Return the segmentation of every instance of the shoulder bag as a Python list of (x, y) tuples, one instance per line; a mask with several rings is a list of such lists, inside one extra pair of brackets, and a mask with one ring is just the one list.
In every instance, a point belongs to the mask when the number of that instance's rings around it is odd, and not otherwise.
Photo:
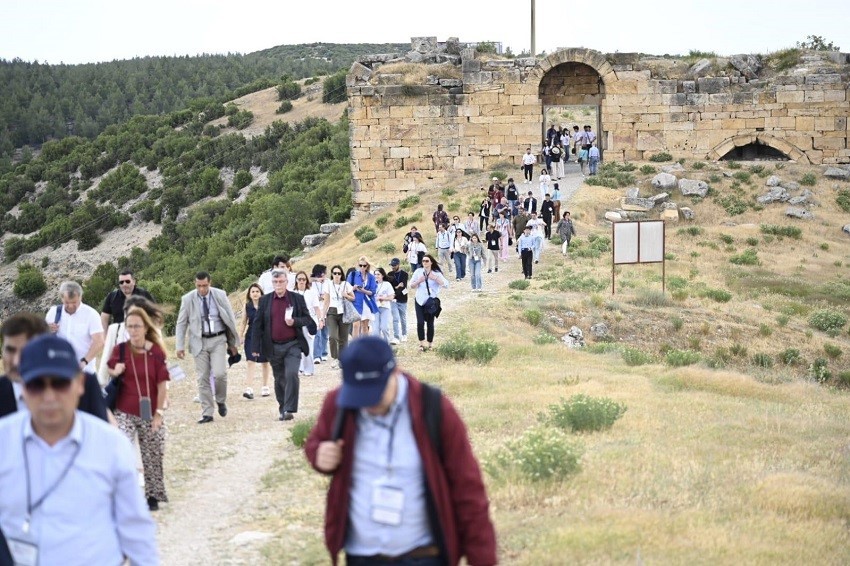
[[(122, 373), (113, 377), (112, 377), (104, 389), (104, 401), (108, 409), (114, 412), (116, 409), (117, 402), (123, 382), (124, 374)], [(118, 344), (119, 352), (119, 363), (125, 363), (126, 342), (122, 342)]]
[(426, 275), (425, 281), (426, 289), (429, 298), (426, 301), (422, 306), (423, 311), (427, 314), (432, 315), (436, 318), (438, 318), (441, 312), (441, 300), (437, 297), (431, 296), (430, 292), (430, 288), (428, 284), (428, 278)]
[(343, 311), (342, 322), (345, 324), (350, 324), (361, 320), (361, 316), (358, 312), (354, 306), (352, 301), (342, 296)]

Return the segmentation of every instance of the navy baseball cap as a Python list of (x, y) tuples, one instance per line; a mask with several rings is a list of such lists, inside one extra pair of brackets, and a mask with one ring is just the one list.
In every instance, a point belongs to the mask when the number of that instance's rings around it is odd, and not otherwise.
[(340, 364), (342, 368), (343, 383), (336, 402), (337, 406), (343, 408), (363, 408), (377, 405), (381, 399), (389, 378), (396, 366), (392, 349), (386, 341), (374, 336), (364, 336), (351, 341), (343, 350), (340, 355)]
[(399, 258), (392, 258), (390, 262), (390, 264), (391, 266), (400, 265), (400, 261)]
[(50, 377), (72, 379), (81, 373), (80, 365), (72, 345), (64, 339), (51, 334), (47, 334), (38, 337), (29, 342), (21, 351), (20, 372), (22, 380), (26, 383), (41, 377)]

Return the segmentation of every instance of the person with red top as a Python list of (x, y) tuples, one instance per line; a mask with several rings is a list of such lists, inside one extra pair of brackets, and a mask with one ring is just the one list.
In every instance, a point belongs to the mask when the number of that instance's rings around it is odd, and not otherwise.
[(115, 346), (107, 363), (110, 376), (114, 377), (124, 374), (117, 398), (115, 416), (121, 431), (133, 442), (134, 436), (138, 435), (145, 482), (145, 493), (150, 511), (157, 510), (159, 502), (168, 502), (164, 482), (163, 461), (165, 438), (164, 411), (167, 395), (166, 382), (170, 379), (166, 364), (166, 350), (159, 332), (145, 310), (137, 306), (128, 310), (125, 320), (125, 327), (129, 337), (128, 341)]
[(331, 476), (325, 518), (325, 542), (335, 565), (343, 548), (348, 566), (378, 564), (457, 565), (463, 556), (471, 566), (497, 564), (495, 531), (489, 515), (489, 504), (478, 463), (473, 453), (465, 426), (452, 403), (445, 396), (428, 394), (431, 429), (423, 400), (427, 387), (397, 366), (390, 345), (376, 337), (364, 337), (353, 340), (341, 354), (343, 384), (326, 396), (318, 419), (305, 444), (306, 458), (317, 471)]

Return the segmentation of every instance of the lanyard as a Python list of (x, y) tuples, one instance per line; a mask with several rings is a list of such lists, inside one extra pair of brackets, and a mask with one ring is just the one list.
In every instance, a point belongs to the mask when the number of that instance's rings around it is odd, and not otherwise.
[(387, 451), (387, 467), (388, 475), (392, 474), (393, 443), (394, 437), (394, 431), (400, 417), (402, 410), (400, 402), (394, 409), (390, 424), (388, 425), (381, 422), (376, 419), (373, 419), (373, 423), (378, 426), (389, 431), (389, 439)]
[(55, 482), (44, 492), (40, 498), (33, 503), (32, 499), (30, 477), (30, 471), (25, 439), (22, 445), (25, 466), (27, 495), (27, 515), (22, 529), (25, 534), (29, 533), (30, 524), (32, 515), (57, 488), (67, 475), (74, 464), (81, 450), (81, 443), (74, 441), (76, 448), (71, 458)]

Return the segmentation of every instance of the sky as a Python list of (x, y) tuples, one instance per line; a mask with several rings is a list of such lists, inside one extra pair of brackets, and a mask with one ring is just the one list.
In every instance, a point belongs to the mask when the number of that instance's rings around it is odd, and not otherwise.
[[(107, 61), (152, 55), (194, 55), (202, 53), (248, 53), (280, 45), (317, 42), (334, 43), (406, 43), (414, 36), (458, 37), (462, 41), (500, 41), (517, 53), (529, 49), (531, 0), (426, 0), (419, 2), (392, 0), (322, 0), (311, 14), (305, 13), (310, 4), (302, 1), (246, 0), (226, 2), (218, 0), (146, 0), (140, 3), (117, 0), (0, 0), (0, 58), (70, 64)], [(653, 54), (687, 54), (690, 50), (713, 51), (723, 56), (738, 53), (764, 53), (790, 47), (812, 35), (819, 35), (850, 52), (850, 30), (847, 0), (583, 0), (536, 0), (536, 52), (551, 52), (560, 47), (583, 47), (605, 52), (639, 52)]]

